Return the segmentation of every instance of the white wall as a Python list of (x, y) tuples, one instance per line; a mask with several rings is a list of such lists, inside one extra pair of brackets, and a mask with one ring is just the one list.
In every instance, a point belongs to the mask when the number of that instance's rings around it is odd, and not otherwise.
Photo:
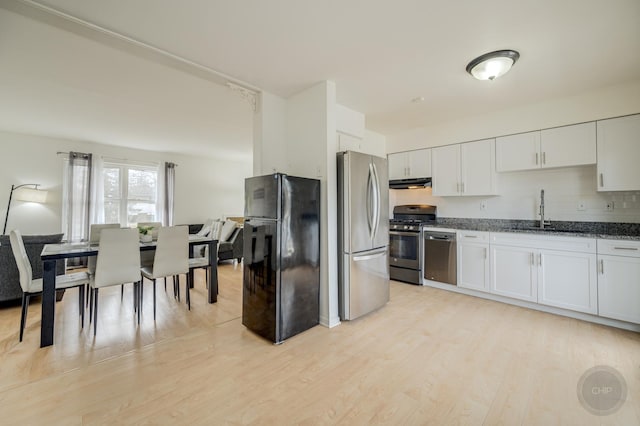
[(276, 171), (298, 176), (319, 179), (321, 183), (321, 233), (320, 250), (321, 256), (320, 323), (330, 327), (339, 324), (337, 270), (337, 217), (336, 122), (335, 83), (326, 80), (284, 100), (268, 93), (263, 93), (259, 109), (253, 122), (264, 123), (254, 126), (254, 143), (255, 147), (254, 160), (261, 165), (254, 165), (254, 174), (267, 174)]
[(25, 203), (13, 200), (7, 230), (18, 228), (25, 234), (61, 232), (61, 198), (63, 166), (62, 158), (55, 153), (59, 151), (66, 152), (71, 150), (91, 153), (97, 156), (151, 162), (171, 161), (178, 164), (176, 172), (175, 223), (201, 223), (209, 217), (215, 218), (233, 214), (243, 215), (244, 191), (244, 178), (251, 175), (252, 163), (239, 162), (131, 149), (78, 141), (73, 141), (39, 136), (0, 132), (0, 145), (3, 149), (0, 172), (0, 214), (4, 220), (11, 184), (36, 183), (41, 184), (41, 189), (48, 190), (48, 199), (46, 204)]
[(288, 168), (293, 175), (321, 179), (321, 239), (320, 250), (321, 256), (320, 321), (323, 325), (332, 327), (340, 323), (338, 307), (337, 246), (337, 176), (336, 157), (337, 145), (336, 122), (336, 93), (335, 82), (325, 81), (291, 97), (287, 102), (287, 144)]
[[(582, 166), (545, 170), (500, 173), (498, 185), (500, 196), (492, 197), (436, 197), (431, 195), (431, 189), (390, 190), (390, 206), (405, 204), (430, 204), (438, 206), (438, 217), (513, 219), (532, 220), (539, 219), (538, 213), (541, 188), (545, 190), (545, 215), (547, 219), (562, 221), (592, 221), (640, 223), (640, 192), (598, 193), (596, 189), (596, 166)], [(614, 201), (614, 211), (606, 211), (606, 204)], [(584, 202), (585, 210), (579, 212), (578, 207), (579, 202)], [(486, 203), (486, 211), (480, 208), (482, 200)]]
[(420, 128), (394, 135), (387, 135), (387, 152), (389, 153), (476, 140), (517, 133), (631, 114), (640, 112), (640, 80), (632, 83), (596, 90), (571, 97), (561, 98), (487, 114), (483, 114)]

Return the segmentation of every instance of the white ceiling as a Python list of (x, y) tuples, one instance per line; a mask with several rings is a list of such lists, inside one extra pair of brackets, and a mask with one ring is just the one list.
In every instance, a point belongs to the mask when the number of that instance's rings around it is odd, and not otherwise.
[[(441, 1), (431, 0), (273, 0), (265, 1), (149, 0), (107, 1), (95, 0), (41, 0), (46, 6), (190, 60), (285, 98), (324, 79), (336, 81), (338, 102), (366, 114), (368, 128), (388, 135), (416, 127), (568, 95), (640, 79), (640, 0)], [(208, 79), (168, 67), (101, 40), (79, 36), (14, 13), (19, 0), (0, 0), (0, 4), (14, 12), (0, 11), (0, 89), (11, 96), (0, 99), (0, 129), (24, 120), (25, 111), (36, 111), (37, 125), (42, 132), (52, 128), (62, 135), (73, 123), (82, 139), (126, 138), (130, 144), (177, 143), (192, 144), (190, 151), (205, 143), (211, 150), (222, 145), (232, 156), (250, 152), (251, 113), (238, 95)], [(522, 56), (512, 71), (495, 82), (479, 82), (467, 75), (464, 68), (471, 59), (486, 52), (506, 48), (518, 49)], [(412, 104), (411, 99), (422, 96), (426, 101)]]

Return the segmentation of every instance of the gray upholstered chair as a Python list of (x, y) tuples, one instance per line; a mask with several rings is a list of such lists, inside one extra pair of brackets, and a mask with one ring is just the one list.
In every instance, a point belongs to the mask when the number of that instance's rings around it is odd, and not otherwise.
[[(14, 229), (10, 234), (11, 246), (19, 272), (20, 280), (20, 284), (23, 292), (22, 297), (22, 305), (19, 341), (22, 341), (30, 297), (36, 295), (41, 295), (43, 288), (43, 282), (42, 278), (33, 279), (33, 273), (29, 259), (26, 252), (21, 233)], [(56, 289), (79, 287), (79, 309), (82, 327), (84, 324), (84, 296), (85, 286), (89, 281), (89, 277), (86, 271), (72, 274), (56, 276)]]
[[(0, 302), (19, 300), (22, 298), (23, 292), (20, 283), (20, 278), (18, 269), (12, 249), (9, 235), (0, 235)], [(42, 262), (40, 256), (45, 244), (61, 243), (63, 234), (59, 233), (57, 234), (35, 235), (22, 235), (23, 243), (32, 268), (32, 276), (34, 279), (41, 278), (43, 273)], [(56, 263), (56, 275), (65, 275), (65, 261), (60, 261)], [(56, 293), (59, 301), (65, 290), (61, 290)]]

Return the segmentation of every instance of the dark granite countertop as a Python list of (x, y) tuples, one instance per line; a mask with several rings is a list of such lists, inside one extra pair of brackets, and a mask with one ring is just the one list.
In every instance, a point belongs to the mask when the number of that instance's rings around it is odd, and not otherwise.
[(574, 237), (631, 240), (640, 241), (640, 223), (583, 222), (554, 221), (543, 230), (539, 228), (539, 221), (525, 220), (484, 219), (438, 218), (435, 224), (425, 225), (428, 227), (491, 232), (523, 233), (530, 234)]

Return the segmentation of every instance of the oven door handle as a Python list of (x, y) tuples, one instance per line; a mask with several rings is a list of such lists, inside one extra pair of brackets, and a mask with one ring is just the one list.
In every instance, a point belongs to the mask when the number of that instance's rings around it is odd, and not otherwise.
[(409, 236), (419, 236), (419, 232), (403, 231), (390, 231), (389, 233), (390, 235)]
[(451, 236), (442, 236), (426, 235), (425, 238), (425, 240), (430, 240), (449, 241), (455, 241), (455, 237)]

